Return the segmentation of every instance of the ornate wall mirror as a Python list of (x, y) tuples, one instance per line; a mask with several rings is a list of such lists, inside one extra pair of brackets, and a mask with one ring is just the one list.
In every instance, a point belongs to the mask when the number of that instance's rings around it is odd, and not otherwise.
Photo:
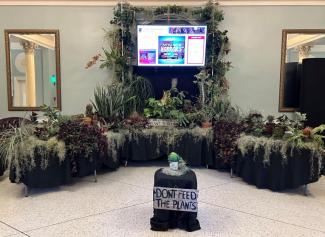
[(7, 65), (7, 79), (8, 111), (16, 111), (37, 110), (44, 104), (61, 109), (61, 97), (60, 58), (59, 35), (59, 30), (5, 30), (6, 57)]
[(306, 58), (325, 58), (325, 30), (301, 29), (285, 29), (282, 33), (282, 42), (281, 65), (280, 91), (279, 96), (279, 112), (291, 112), (298, 111), (300, 106), (300, 93), (301, 89), (300, 86), (303, 79), (302, 72), (303, 65)]

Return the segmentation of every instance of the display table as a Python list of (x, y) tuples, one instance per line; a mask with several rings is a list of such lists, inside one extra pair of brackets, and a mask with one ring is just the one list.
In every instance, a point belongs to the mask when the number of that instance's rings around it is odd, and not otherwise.
[(53, 159), (50, 159), (50, 162), (47, 168), (43, 169), (40, 164), (42, 157), (38, 155), (35, 158), (36, 167), (30, 170), (19, 171), (19, 175), (17, 178), (17, 171), (15, 166), (11, 165), (10, 169), (9, 178), (12, 183), (21, 183), (25, 184), (25, 196), (28, 196), (28, 190), (32, 188), (51, 188), (70, 183), (72, 182), (70, 171), (70, 163), (67, 159), (60, 163), (59, 158), (54, 157)]
[(310, 150), (293, 150), (292, 154), (287, 157), (287, 161), (284, 163), (280, 153), (278, 152), (272, 152), (270, 155), (270, 164), (264, 164), (263, 161), (264, 149), (254, 153), (252, 149), (246, 155), (239, 154), (236, 161), (236, 165), (234, 168), (236, 175), (243, 178), (246, 182), (254, 185), (259, 188), (266, 188), (277, 191), (288, 189), (298, 188), (299, 186), (306, 185), (310, 183), (318, 181), (320, 175), (320, 163), (314, 156), (314, 160), (311, 160), (312, 155)]
[[(197, 212), (176, 211), (170, 210), (154, 209), (154, 216), (150, 219), (151, 229), (157, 231), (166, 231), (169, 229), (178, 228), (183, 229), (187, 231), (194, 231), (200, 229), (200, 225), (197, 219)], [(180, 188), (183, 189), (197, 189), (197, 181), (196, 176), (194, 172), (190, 170), (183, 175), (179, 176), (174, 176), (168, 175), (162, 172), (162, 169), (160, 169), (155, 172), (154, 179), (154, 186), (157, 187)]]
[(3, 159), (0, 154), (0, 175), (1, 177), (4, 173), (6, 169)]
[(157, 159), (167, 155), (169, 152), (174, 151), (184, 157), (187, 164), (194, 166), (210, 166), (214, 163), (213, 140), (213, 133), (212, 129), (195, 128), (191, 129), (167, 128), (153, 128), (149, 129), (145, 129), (133, 131), (124, 130), (110, 131), (106, 134), (108, 141), (108, 157), (110, 161), (114, 161), (118, 163), (121, 161), (145, 161)]

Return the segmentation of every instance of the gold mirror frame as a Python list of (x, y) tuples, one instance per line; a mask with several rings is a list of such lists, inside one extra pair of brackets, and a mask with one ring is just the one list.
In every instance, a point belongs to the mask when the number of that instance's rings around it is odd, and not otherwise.
[(294, 112), (299, 111), (300, 108), (289, 107), (285, 107), (284, 104), (284, 96), (285, 90), (284, 86), (285, 80), (285, 65), (286, 61), (287, 45), (287, 35), (290, 34), (325, 34), (325, 29), (283, 29), (282, 32), (282, 36), (281, 57), (281, 62), (280, 77), (279, 98), (279, 109), (278, 107), (279, 112)]
[(56, 87), (57, 96), (56, 94), (57, 102), (57, 109), (62, 111), (61, 92), (61, 82), (60, 59), (60, 43), (59, 30), (37, 29), (5, 29), (5, 38), (6, 60), (7, 83), (7, 85), (8, 111), (39, 111), (41, 107), (19, 107), (13, 106), (13, 100), (11, 94), (12, 87), (11, 84), (11, 73), (10, 50), (10, 40), (9, 38), (10, 34), (55, 34), (55, 52), (56, 72), (56, 76), (57, 80)]

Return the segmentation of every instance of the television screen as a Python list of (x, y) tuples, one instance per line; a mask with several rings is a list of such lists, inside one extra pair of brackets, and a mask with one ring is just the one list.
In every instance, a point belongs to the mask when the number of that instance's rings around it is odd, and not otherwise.
[(205, 66), (205, 61), (206, 38), (207, 26), (197, 26), (163, 25), (137, 25), (138, 47), (138, 65), (141, 66)]

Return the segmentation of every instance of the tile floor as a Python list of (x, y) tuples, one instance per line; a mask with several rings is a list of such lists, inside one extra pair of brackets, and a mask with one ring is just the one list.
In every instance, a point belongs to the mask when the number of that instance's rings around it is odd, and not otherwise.
[(267, 190), (260, 190), (243, 182), (238, 178), (230, 178), (228, 173), (205, 169), (194, 169), (197, 175), (200, 193), (198, 218), (203, 229), (189, 234), (180, 230), (174, 230), (167, 232), (150, 232), (149, 220), (152, 215), (152, 197), (153, 175), (155, 171), (161, 164), (140, 163), (122, 167), (116, 171), (99, 174), (97, 183), (94, 183), (91, 176), (78, 180), (75, 184), (47, 190), (31, 190), (30, 196), (26, 198), (23, 194), (23, 185), (10, 184), (7, 177), (0, 177), (0, 237), (21, 237), (25, 236), (40, 237), (59, 237), (63, 236), (72, 237), (88, 237), (159, 236), (264, 236), (287, 236), (325, 236), (325, 176), (317, 183), (309, 185), (309, 197), (304, 196), (302, 188), (285, 192), (278, 193)]

